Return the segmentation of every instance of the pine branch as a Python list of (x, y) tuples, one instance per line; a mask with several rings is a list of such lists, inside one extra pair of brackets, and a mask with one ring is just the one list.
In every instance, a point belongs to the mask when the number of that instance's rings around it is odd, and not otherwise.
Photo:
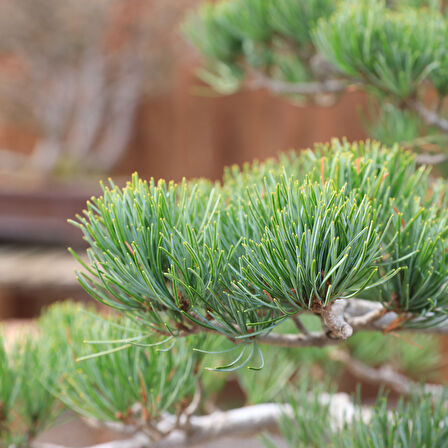
[(305, 326), (300, 319), (300, 315), (296, 315), (292, 317), (292, 319), (295, 325), (299, 332), (305, 335), (309, 335), (309, 332)]
[[(360, 81), (351, 81), (340, 79), (330, 79), (321, 81), (297, 83), (286, 82), (270, 78), (260, 73), (255, 73), (248, 85), (252, 89), (256, 89), (265, 88), (276, 94), (283, 95), (302, 95), (307, 96), (342, 93), (348, 89), (352, 85), (356, 85), (365, 84)], [(448, 120), (443, 117), (437, 112), (426, 108), (422, 103), (415, 101), (408, 101), (407, 103), (411, 109), (415, 111), (426, 124), (430, 126), (434, 126), (445, 132), (448, 132)], [(420, 163), (435, 164), (445, 160), (445, 156), (442, 161), (438, 158), (433, 159), (429, 157), (421, 157)]]
[[(381, 303), (362, 299), (337, 299), (321, 317), (323, 326), (326, 331), (314, 332), (303, 332), (290, 334), (272, 333), (256, 338), (257, 342), (268, 345), (291, 348), (310, 347), (324, 347), (338, 344), (349, 338), (355, 331), (380, 331), (384, 332), (391, 331), (391, 325), (400, 317), (397, 313), (387, 310)], [(396, 331), (409, 331), (439, 334), (448, 334), (448, 318), (435, 326), (420, 328), (408, 328), (400, 326), (392, 329)], [(177, 337), (184, 337), (201, 332), (219, 334), (223, 332), (209, 330), (196, 326), (187, 331), (180, 331)], [(241, 339), (228, 338), (237, 344), (242, 343)], [(220, 326), (216, 323), (212, 322), (216, 326)]]
[[(292, 407), (288, 404), (266, 403), (225, 411), (217, 411), (205, 416), (192, 416), (188, 430), (176, 429), (160, 441), (154, 442), (142, 433), (136, 434), (131, 438), (94, 445), (88, 448), (182, 448), (193, 447), (210, 441), (229, 436), (244, 434), (252, 434), (275, 427), (279, 419), (284, 415), (293, 416)], [(345, 423), (351, 421), (353, 415), (359, 410), (366, 421), (370, 418), (371, 412), (368, 408), (359, 408), (353, 404), (348, 394), (338, 393), (333, 395), (325, 394), (319, 395), (318, 400), (320, 404), (329, 406), (332, 426), (340, 427)], [(34, 443), (31, 448), (65, 448), (62, 446), (38, 443)], [(167, 416), (168, 420), (172, 420), (173, 416)]]
[[(362, 299), (350, 299), (347, 307), (345, 310), (345, 316), (349, 324), (351, 324), (356, 331), (365, 330), (390, 331), (390, 326), (400, 316), (396, 313), (388, 310), (379, 303)], [(434, 326), (421, 328), (412, 328), (400, 327), (394, 328), (394, 331), (412, 331), (437, 334), (448, 334), (448, 319), (444, 319)], [(414, 322), (418, 323), (418, 318), (414, 318)]]
[[(348, 317), (349, 321), (351, 325), (357, 328), (361, 328), (366, 327), (385, 315), (387, 311), (379, 302), (369, 302), (365, 304), (367, 308), (371, 307), (372, 309), (365, 312), (358, 316), (352, 316)], [(357, 303), (353, 304), (353, 300), (358, 300), (353, 298), (347, 305), (347, 307), (344, 311), (348, 311), (347, 308), (352, 309), (357, 310), (359, 305)]]
[[(397, 313), (389, 311), (378, 302), (373, 302), (361, 299), (348, 299), (345, 307), (340, 307), (339, 313), (333, 317), (339, 322), (347, 325), (355, 331), (389, 331), (391, 325), (398, 317)], [(340, 337), (335, 338), (335, 334), (320, 332), (313, 332), (306, 334), (282, 334), (272, 333), (268, 335), (257, 339), (258, 342), (265, 344), (286, 347), (323, 347), (331, 345), (336, 345), (343, 342), (344, 338)], [(413, 331), (438, 334), (448, 334), (448, 318), (435, 326), (424, 328), (412, 328), (400, 327), (394, 328), (394, 331)]]
[(257, 72), (258, 73), (253, 74), (252, 79), (248, 84), (250, 89), (256, 89), (265, 88), (276, 94), (297, 95), (304, 95), (308, 96), (315, 95), (330, 94), (341, 93), (347, 90), (349, 85), (347, 81), (338, 79), (331, 79), (317, 82), (293, 83), (276, 80)]
[(411, 108), (419, 115), (426, 124), (430, 126), (434, 126), (445, 132), (448, 132), (448, 120), (439, 115), (437, 112), (427, 109), (424, 105), (419, 102), (415, 101), (409, 101), (408, 103)]
[(333, 339), (345, 340), (350, 337), (353, 333), (353, 329), (351, 325), (346, 322), (344, 314), (346, 308), (348, 304), (347, 300), (342, 299), (338, 299), (328, 306), (323, 308), (321, 313), (322, 323), (324, 327), (328, 329), (328, 336)]
[[(369, 383), (376, 384), (384, 384), (386, 385), (401, 395), (409, 395), (414, 391), (419, 390), (420, 384), (411, 380), (406, 376), (396, 371), (391, 367), (387, 365), (382, 366), (378, 368), (374, 368), (352, 357), (346, 351), (336, 351), (330, 355), (332, 359), (342, 362), (349, 371), (358, 378)], [(441, 396), (443, 389), (442, 385), (432, 384), (423, 384), (421, 392), (425, 394), (429, 394), (437, 397)]]
[(343, 340), (329, 337), (327, 333), (323, 332), (311, 332), (306, 335), (301, 333), (299, 334), (287, 334), (271, 333), (265, 336), (258, 338), (257, 341), (263, 344), (276, 346), (293, 348), (304, 347), (322, 347), (339, 344)]
[(446, 154), (417, 154), (416, 157), (416, 162), (420, 164), (429, 165), (437, 165), (444, 162), (448, 159), (448, 155)]

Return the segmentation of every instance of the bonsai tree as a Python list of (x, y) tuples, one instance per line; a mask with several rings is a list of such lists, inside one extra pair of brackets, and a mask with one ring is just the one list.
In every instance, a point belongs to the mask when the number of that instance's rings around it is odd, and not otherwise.
[[(205, 4), (190, 16), (184, 25), (185, 33), (204, 58), (204, 69), (199, 72), (201, 78), (222, 94), (232, 93), (244, 86), (253, 89), (265, 88), (300, 105), (312, 102), (323, 106), (334, 104), (346, 91), (361, 90), (368, 95), (370, 107), (364, 121), (369, 135), (387, 144), (400, 142), (410, 148), (425, 152), (421, 160), (434, 163), (444, 162), (448, 125), (445, 99), (448, 91), (447, 52), (447, 25), (444, 2), (437, 0), (378, 0), (374, 1), (332, 0), (229, 0)], [(431, 156), (428, 152), (440, 153)]]
[[(136, 174), (123, 189), (109, 182), (100, 198), (92, 198), (83, 214), (74, 221), (89, 244), (88, 261), (74, 253), (82, 265), (77, 278), (90, 295), (111, 310), (107, 315), (75, 304), (56, 305), (45, 312), (34, 335), (0, 349), (0, 438), (4, 446), (45, 446), (34, 439), (67, 407), (95, 425), (104, 425), (120, 433), (120, 439), (100, 447), (190, 447), (225, 436), (263, 431), (265, 446), (277, 446), (277, 440), (265, 432), (276, 424), (289, 446), (384, 447), (445, 447), (448, 435), (446, 394), (441, 386), (424, 382), (439, 362), (437, 340), (426, 334), (409, 344), (408, 337), (393, 339), (389, 333), (447, 333), (447, 181), (432, 179), (429, 168), (417, 166), (414, 155), (396, 146), (387, 148), (376, 142), (352, 143), (336, 140), (311, 150), (281, 155), (278, 160), (227, 169), (222, 182), (214, 184), (206, 180), (174, 182), (140, 180)], [(383, 392), (376, 405), (367, 408), (362, 393), (356, 401), (336, 389), (348, 371), (367, 382), (381, 383), (403, 396), (399, 404), (391, 408)], [(245, 393), (240, 407), (224, 411), (215, 408), (222, 405), (215, 397), (232, 377)]]
[[(122, 189), (111, 181), (72, 224), (78, 226), (89, 246), (86, 258), (71, 251), (80, 262), (79, 281), (89, 294), (104, 306), (101, 312), (70, 303), (55, 305), (41, 316), (34, 335), (0, 345), (0, 442), (5, 446), (46, 447), (35, 438), (69, 409), (95, 425), (103, 425), (117, 432), (120, 439), (97, 447), (190, 447), (240, 433), (261, 433), (266, 447), (275, 447), (280, 442), (267, 431), (275, 426), (289, 447), (446, 447), (448, 440), (446, 391), (432, 381), (441, 356), (438, 335), (448, 333), (447, 181), (435, 178), (426, 166), (419, 166), (416, 156), (399, 146), (372, 142), (350, 143), (336, 140), (307, 151), (279, 155), (278, 159), (227, 169), (221, 183), (204, 180), (175, 182), (141, 180), (137, 175)], [(443, 113), (446, 23), (439, 2), (396, 1), (392, 2), (231, 0), (205, 6), (186, 23), (187, 34), (207, 58), (206, 80), (222, 92), (231, 92), (244, 84), (267, 87), (301, 102), (310, 97), (326, 104), (352, 85), (366, 90), (381, 106), (380, 122), (371, 126), (372, 134), (387, 142), (401, 141), (414, 148), (423, 142), (442, 143), (447, 126)], [(362, 389), (354, 400), (341, 389), (348, 374), (362, 383), (382, 384), (386, 390), (379, 393), (376, 404), (369, 406)], [(223, 411), (223, 392), (230, 381), (236, 381), (241, 389), (240, 406)], [(437, 107), (425, 106), (426, 90), (437, 93)], [(387, 390), (399, 394), (399, 401), (387, 399)]]

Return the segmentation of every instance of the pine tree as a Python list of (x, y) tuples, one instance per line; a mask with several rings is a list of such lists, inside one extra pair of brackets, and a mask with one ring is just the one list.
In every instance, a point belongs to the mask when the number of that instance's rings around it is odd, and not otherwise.
[[(278, 160), (227, 169), (221, 183), (205, 181), (160, 182), (142, 180), (135, 174), (123, 189), (110, 182), (99, 197), (90, 200), (84, 213), (71, 222), (79, 227), (89, 245), (87, 262), (72, 251), (82, 265), (77, 278), (90, 295), (115, 312), (104, 314), (70, 303), (52, 306), (40, 319), (38, 336), (20, 340), (6, 351), (1, 344), (0, 433), (3, 446), (41, 446), (33, 440), (67, 408), (92, 421), (103, 424), (128, 434), (127, 442), (105, 445), (147, 447), (191, 446), (226, 435), (264, 430), (277, 423), (289, 446), (385, 447), (445, 446), (447, 438), (445, 393), (441, 385), (417, 383), (428, 380), (441, 359), (439, 341), (429, 334), (393, 339), (390, 332), (447, 333), (446, 317), (448, 298), (446, 180), (431, 178), (429, 168), (417, 166), (414, 155), (397, 146), (387, 147), (371, 142), (353, 144), (336, 140), (311, 150), (281, 155)], [(335, 389), (347, 370), (368, 382), (381, 382), (404, 397), (399, 405), (390, 410), (384, 395), (370, 409)], [(230, 378), (236, 379), (245, 393), (247, 405), (230, 411), (206, 413), (207, 405)], [(264, 434), (265, 446), (275, 446), (275, 440)], [(324, 387), (315, 368), (326, 377), (330, 385)], [(375, 368), (388, 362), (394, 366)]]
[(447, 49), (447, 23), (444, 2), (437, 0), (226, 0), (205, 4), (190, 15), (184, 26), (184, 32), (205, 61), (199, 76), (221, 94), (230, 94), (243, 87), (254, 89), (265, 88), (298, 104), (315, 103), (321, 105), (332, 105), (347, 91), (359, 90), (367, 93), (369, 100), (369, 109), (363, 112), (366, 130), (370, 136), (390, 145), (398, 142), (420, 152), (425, 162), (438, 163), (445, 160), (448, 126), (445, 98), (448, 92)]
[[(309, 150), (278, 155), (278, 159), (227, 168), (221, 182), (142, 180), (135, 174), (123, 189), (110, 181), (72, 223), (79, 228), (89, 246), (86, 256), (71, 251), (80, 263), (79, 282), (108, 312), (68, 302), (49, 307), (37, 322), (37, 333), (9, 345), (0, 340), (0, 446), (46, 448), (34, 439), (69, 409), (95, 425), (103, 425), (122, 433), (125, 439), (97, 446), (102, 448), (149, 447), (187, 447), (242, 433), (260, 433), (267, 448), (278, 444), (267, 430), (276, 426), (289, 447), (447, 447), (447, 395), (434, 372), (442, 362), (439, 335), (448, 333), (448, 242), (447, 181), (437, 176), (413, 153), (394, 143), (332, 141)], [(247, 84), (270, 86), (278, 93), (304, 97), (337, 94), (354, 84), (374, 95), (397, 120), (382, 116), (392, 141), (403, 141), (402, 135), (434, 138), (434, 126), (444, 133), (443, 107), (437, 112), (422, 108), (422, 90), (431, 83), (443, 103), (446, 23), (439, 2), (396, 1), (392, 2), (231, 0), (205, 5), (187, 20), (187, 34), (207, 58), (208, 70), (203, 76), (216, 88), (228, 92)], [(360, 381), (385, 386), (374, 405), (367, 406), (361, 389), (354, 399), (337, 389), (349, 373)], [(244, 394), (244, 406), (221, 412), (216, 397), (229, 381), (237, 381)], [(400, 396), (399, 401), (387, 399), (389, 389)]]

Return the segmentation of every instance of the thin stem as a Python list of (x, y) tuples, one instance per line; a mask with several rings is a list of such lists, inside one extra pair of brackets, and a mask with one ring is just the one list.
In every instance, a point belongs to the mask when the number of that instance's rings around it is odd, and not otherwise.
[(299, 331), (300, 332), (305, 335), (309, 335), (309, 333), (308, 331), (300, 319), (299, 315), (294, 315), (292, 318), (293, 321), (296, 327)]

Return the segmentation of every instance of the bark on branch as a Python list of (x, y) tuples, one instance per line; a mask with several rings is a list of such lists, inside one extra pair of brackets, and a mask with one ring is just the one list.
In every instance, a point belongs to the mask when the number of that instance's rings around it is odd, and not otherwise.
[(424, 393), (438, 397), (442, 394), (443, 388), (441, 385), (427, 383), (422, 386), (418, 383), (412, 380), (406, 376), (396, 371), (390, 366), (386, 365), (376, 368), (370, 366), (350, 356), (347, 352), (341, 351), (337, 351), (331, 354), (332, 359), (342, 362), (351, 373), (358, 378), (366, 382), (373, 384), (384, 384), (401, 395), (408, 395), (420, 389)]
[(329, 305), (323, 308), (320, 314), (321, 316), (324, 327), (328, 329), (327, 336), (333, 339), (346, 340), (353, 334), (353, 327), (345, 320), (345, 309), (347, 308), (348, 304), (347, 300), (339, 299)]
[[(324, 331), (316, 332), (303, 332), (290, 334), (270, 333), (266, 335), (257, 337), (256, 341), (263, 344), (292, 348), (309, 347), (322, 347), (339, 344), (350, 337), (356, 331), (380, 331), (384, 332), (391, 331), (391, 325), (398, 319), (398, 314), (387, 310), (381, 303), (362, 299), (351, 298), (353, 299), (338, 299), (328, 306), (318, 310)], [(410, 328), (396, 327), (392, 331), (411, 331), (440, 334), (448, 334), (448, 318), (436, 326), (424, 328)], [(186, 332), (181, 332), (178, 336), (183, 337), (206, 330), (196, 326)], [(236, 343), (241, 343), (240, 339), (231, 339)], [(220, 334), (218, 330), (212, 333)], [(418, 323), (418, 318), (413, 321)]]
[(408, 104), (420, 117), (426, 124), (430, 126), (434, 126), (445, 132), (448, 132), (448, 120), (441, 116), (436, 112), (426, 108), (424, 105), (419, 102), (415, 101), (410, 101)]
[[(387, 310), (381, 303), (359, 299), (343, 299), (336, 300), (328, 312), (329, 315), (322, 316), (323, 324), (330, 331), (324, 332), (317, 332), (290, 334), (285, 334), (271, 333), (265, 336), (257, 338), (257, 341), (264, 344), (287, 347), (322, 347), (339, 344), (349, 337), (355, 331), (389, 331), (392, 323), (398, 318), (398, 314)], [(436, 326), (424, 328), (412, 328), (400, 327), (394, 328), (394, 331), (411, 331), (438, 334), (448, 334), (448, 318)], [(417, 318), (414, 322), (418, 322)]]
[[(184, 448), (197, 446), (206, 442), (228, 436), (243, 435), (249, 435), (275, 427), (279, 419), (284, 415), (292, 415), (293, 411), (289, 404), (267, 403), (244, 407), (223, 412), (217, 411), (205, 416), (192, 416), (187, 430), (181, 429), (176, 429), (163, 439), (156, 442), (152, 441), (144, 434), (138, 433), (128, 439), (115, 441), (94, 445), (87, 448)], [(369, 420), (371, 413), (368, 408), (360, 408), (354, 405), (348, 395), (344, 393), (338, 393), (333, 395), (321, 394), (318, 399), (321, 405), (329, 405), (330, 425), (335, 428), (341, 427), (345, 423), (351, 421), (354, 414), (360, 412), (365, 421)], [(38, 443), (34, 443), (31, 448), (64, 448), (63, 446)]]

